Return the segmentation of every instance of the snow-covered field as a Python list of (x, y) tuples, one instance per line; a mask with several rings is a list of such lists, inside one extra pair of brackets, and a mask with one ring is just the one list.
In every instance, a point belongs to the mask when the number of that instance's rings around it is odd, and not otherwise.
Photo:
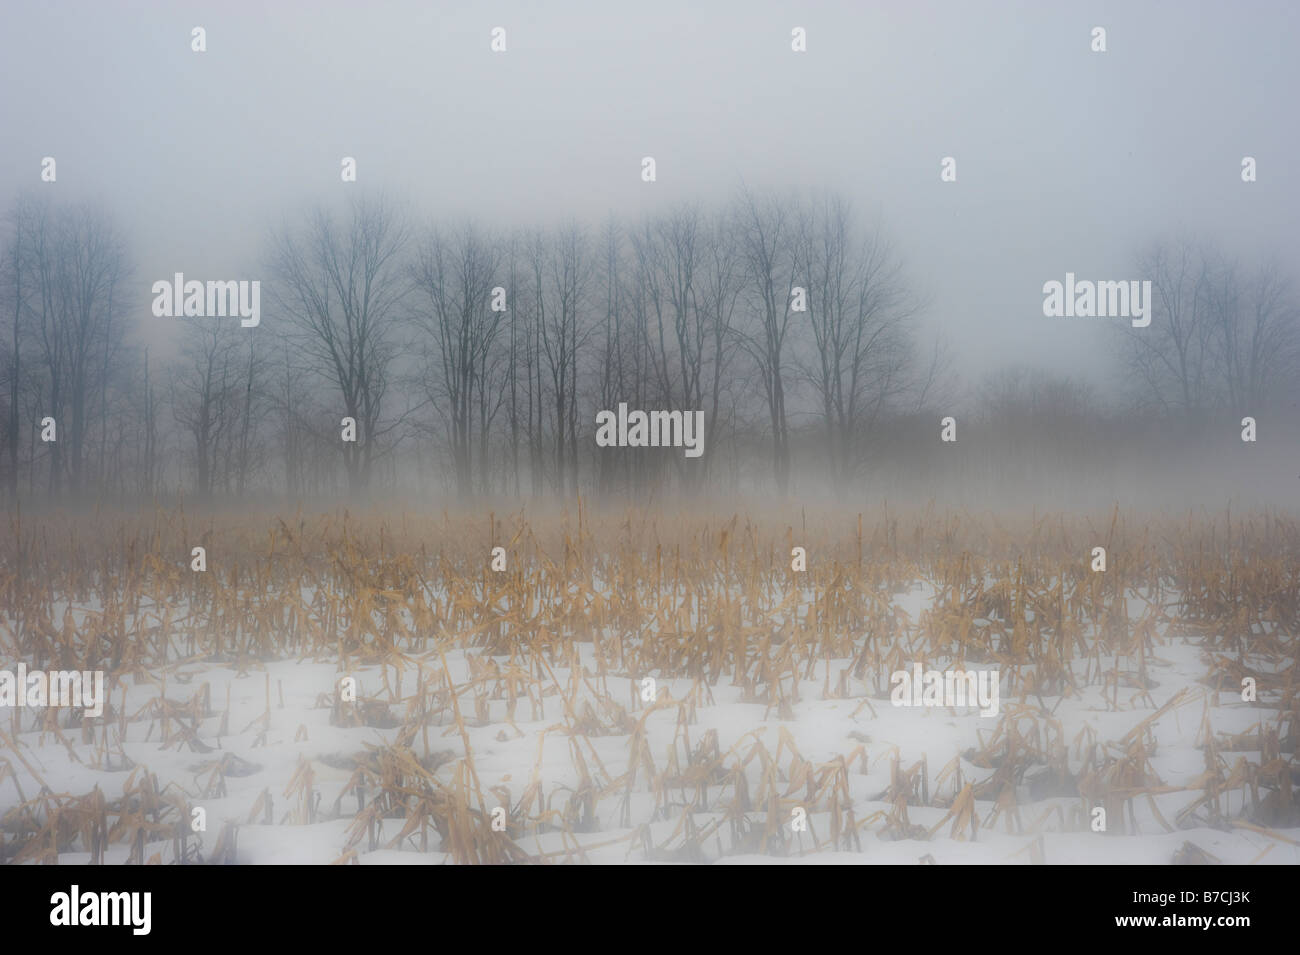
[[(874, 624), (815, 643), (807, 627), (836, 584), (770, 588), (761, 615), (736, 591), (731, 625), (717, 605), (673, 599), (678, 615), (646, 613), (638, 633), (619, 615), (614, 587), (594, 577), (572, 636), (549, 643), (535, 631), (505, 652), (489, 639), (496, 624), (454, 626), (453, 591), (440, 586), (369, 611), (405, 635), (379, 655), (327, 635), (299, 654), (201, 653), (190, 646), (202, 628), (184, 603), (138, 602), (130, 641), (168, 641), (167, 662), (113, 673), (104, 716), (90, 721), (71, 709), (0, 711), (0, 859), (70, 863), (174, 862), (423, 864), (466, 861), (939, 863), (1298, 863), (1300, 856), (1293, 638), (1276, 631), (1229, 652), (1180, 620), (1178, 591), (1132, 587), (1115, 617), (1085, 622), (1060, 642), (1025, 629), (1044, 610), (1018, 607), (1019, 628), (995, 614), (965, 618), (966, 633), (949, 640), (941, 583), (923, 578), (876, 596)], [(974, 668), (998, 674), (997, 714), (983, 716), (976, 706), (896, 706), (889, 677), (916, 662), (930, 669)], [(56, 602), (51, 618), (86, 633), (106, 620), (102, 600)], [(295, 626), (353, 631), (308, 587)], [(1210, 678), (1232, 668), (1276, 676), (1245, 701), (1240, 684)], [(673, 649), (686, 628), (699, 628), (699, 660), (657, 656), (654, 644)], [(432, 609), (428, 618), (408, 611), (412, 599)], [(15, 668), (19, 658), (0, 653), (0, 668)], [(1097, 636), (1119, 626), (1124, 640)]]

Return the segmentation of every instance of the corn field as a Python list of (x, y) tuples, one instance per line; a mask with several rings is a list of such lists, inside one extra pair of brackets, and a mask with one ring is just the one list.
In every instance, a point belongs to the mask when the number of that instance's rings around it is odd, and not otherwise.
[[(96, 515), (11, 517), (0, 547), (0, 669), (104, 671), (106, 695), (98, 718), (70, 707), (0, 707), (0, 860), (12, 864), (747, 862), (761, 858), (898, 863), (1300, 862), (1300, 711), (1296, 662), (1300, 607), (1300, 523), (1278, 514), (1187, 515), (1149, 521), (1124, 514), (1003, 516), (921, 510), (851, 514), (766, 508), (726, 515), (589, 510), (580, 503), (566, 511), (442, 514), (382, 512)], [(895, 707), (890, 674), (915, 667), (994, 670), (1002, 699), (995, 717), (968, 707)], [(1106, 548), (1105, 571), (1090, 566), (1094, 546)], [(206, 570), (192, 570), (193, 548), (205, 548)], [(793, 569), (792, 548), (806, 549), (806, 570)]]

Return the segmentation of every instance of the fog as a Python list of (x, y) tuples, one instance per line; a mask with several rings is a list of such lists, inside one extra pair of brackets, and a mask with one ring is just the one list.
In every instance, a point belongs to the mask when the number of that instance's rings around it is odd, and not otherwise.
[[(1115, 408), (1132, 377), (1115, 358), (1118, 319), (1046, 319), (1042, 284), (1065, 277), (1140, 280), (1139, 258), (1153, 243), (1183, 236), (1210, 244), (1249, 270), (1273, 260), (1294, 269), (1300, 192), (1293, 171), (1300, 135), (1294, 116), (1300, 12), (1289, 3), (1040, 4), (1036, 3), (789, 4), (719, 3), (274, 4), (10, 4), (3, 13), (0, 181), (5, 209), (30, 192), (61, 204), (91, 199), (111, 215), (129, 247), (130, 279), (122, 285), (129, 344), (174, 359), (193, 326), (150, 313), (151, 285), (174, 275), (271, 281), (267, 262), (274, 235), (315, 204), (383, 194), (409, 215), (413, 229), (466, 222), (501, 231), (584, 222), (594, 238), (610, 217), (624, 224), (668, 213), (688, 200), (719, 208), (747, 187), (759, 194), (828, 190), (850, 201), (857, 217), (889, 239), (917, 308), (907, 321), (921, 354), (938, 342), (947, 350), (941, 385), (951, 408), (981, 414), (980, 383), (1007, 366), (1028, 366), (1088, 383), (1099, 406)], [(284, 318), (269, 305), (259, 333), (273, 334)], [(341, 158), (356, 158), (357, 183), (340, 182)], [(43, 157), (57, 159), (57, 182), (41, 181)], [(1240, 402), (1223, 403), (1229, 425), (1239, 430)], [(956, 182), (941, 181), (943, 157), (956, 159)], [(1257, 181), (1242, 182), (1242, 158), (1257, 161)], [(794, 27), (806, 29), (806, 53), (790, 48)], [(489, 48), (494, 27), (506, 29), (504, 53)], [(1092, 51), (1094, 27), (1106, 29), (1106, 52)], [(206, 51), (190, 49), (194, 27), (206, 30)], [(644, 156), (657, 162), (655, 182), (641, 179)], [(584, 405), (580, 427), (589, 451), (591, 423)], [(791, 410), (808, 416), (806, 393)]]

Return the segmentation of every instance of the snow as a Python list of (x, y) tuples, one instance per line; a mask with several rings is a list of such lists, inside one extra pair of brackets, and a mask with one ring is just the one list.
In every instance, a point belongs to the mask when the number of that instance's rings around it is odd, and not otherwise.
[[(930, 794), (955, 795), (953, 780), (937, 781), (949, 762), (987, 741), (1003, 720), (1014, 720), (1025, 734), (1059, 724), (1073, 774), (1080, 770), (1079, 742), (1089, 731), (1116, 756), (1121, 739), (1155, 711), (1139, 688), (1121, 683), (1116, 708), (1112, 687), (1091, 679), (1073, 696), (1036, 696), (1016, 698), (1003, 683), (1000, 715), (982, 718), (974, 708), (893, 707), (888, 699), (886, 673), (846, 676), (846, 698), (824, 697), (852, 664), (846, 659), (821, 660), (799, 676), (797, 700), (783, 719), (778, 706), (746, 701), (729, 674), (712, 686), (685, 730), (692, 748), (714, 731), (727, 768), (744, 762), (750, 795), (761, 789), (757, 743), (779, 760), (781, 811), (788, 848), (785, 854), (755, 853), (735, 844), (724, 813), (735, 792), (715, 779), (709, 783), (707, 808), (688, 812), (695, 830), (718, 829), (699, 841), (700, 859), (730, 863), (1029, 864), (1036, 856), (1052, 864), (1164, 864), (1188, 842), (1228, 863), (1297, 864), (1300, 860), (1300, 829), (1267, 831), (1199, 824), (1168, 832), (1154, 810), (1173, 826), (1181, 810), (1200, 797), (1207, 758), (1200, 745), (1203, 720), (1219, 735), (1252, 731), (1276, 712), (1199, 683), (1208, 669), (1199, 638), (1177, 634), (1166, 619), (1148, 667), (1157, 708), (1186, 689), (1185, 698), (1152, 723), (1156, 748), (1149, 765), (1166, 791), (1136, 797), (1098, 833), (1089, 828), (1085, 802), (1078, 796), (1034, 797), (1025, 778), (1015, 787), (1019, 827), (1004, 812), (991, 827), (992, 800), (976, 800), (980, 827), (973, 841), (967, 829), (955, 837), (944, 805), (906, 807), (911, 825), (938, 829), (931, 838), (888, 838), (883, 819), (895, 806), (879, 798), (890, 785), (893, 760), (904, 770), (925, 758)], [(224, 820), (239, 823), (236, 862), (252, 864), (326, 864), (343, 856), (359, 800), (346, 791), (358, 753), (396, 743), (400, 726), (333, 726), (327, 705), (343, 675), (357, 677), (360, 697), (384, 699), (399, 723), (415, 700), (419, 672), (436, 689), (444, 663), (453, 683), (463, 689), (478, 651), (446, 647), (408, 656), (403, 666), (339, 668), (337, 659), (278, 660), (239, 673), (221, 661), (180, 660), (154, 679), (123, 678), (109, 695), (116, 716), (98, 728), (137, 765), (208, 814), (203, 848), (210, 853)], [(698, 787), (669, 783), (658, 798), (643, 768), (631, 788), (615, 783), (634, 767), (630, 734), (621, 730), (586, 736), (570, 733), (563, 694), (552, 686), (536, 719), (530, 699), (522, 696), (510, 721), (504, 694), (487, 702), (487, 720), (479, 719), (470, 692), (458, 698), (485, 808), (517, 801), (536, 772), (546, 805), (561, 810), (583, 777), (575, 751), (599, 790), (592, 829), (572, 834), (516, 827), (510, 835), (525, 852), (563, 854), (574, 846), (588, 846), (592, 863), (657, 863), (666, 857), (644, 850), (645, 833), (659, 847), (681, 848), (687, 806)], [(0, 717), (25, 759), (52, 791), (80, 796), (99, 788), (111, 805), (133, 774), (119, 765), (103, 766), (77, 726), (62, 730), (69, 745), (39, 728), (39, 713), (23, 710)], [(861, 747), (866, 759), (851, 759), (847, 783), (854, 818), (859, 826), (860, 851), (815, 851), (813, 832), (791, 832), (789, 814), (809, 788), (790, 777), (796, 770), (784, 733), (816, 774)], [(610, 698), (644, 723), (647, 748), (657, 773), (666, 770), (672, 752), (682, 773), (690, 768), (676, 701), (691, 696), (694, 681), (649, 674), (609, 673)], [(177, 738), (164, 748), (159, 718), (129, 719), (120, 738), (122, 693), (133, 718), (156, 700), (186, 703), (205, 682), (210, 688), (212, 713), (196, 721), (197, 736), (212, 752), (196, 752)], [(388, 817), (374, 852), (362, 838), (355, 857), (362, 864), (439, 864), (453, 859), (432, 830), (423, 852), (417, 835), (389, 848), (404, 821)], [(410, 742), (416, 756), (439, 755), (435, 775), (449, 784), (464, 760), (462, 730), (443, 715)], [(0, 817), (38, 792), (41, 783), (10, 751), (0, 751), (13, 776), (0, 784)], [(587, 702), (605, 725), (594, 646), (582, 643), (577, 712)], [(932, 607), (937, 588), (922, 581), (892, 599), (910, 628)], [(304, 760), (311, 764), (316, 821), (305, 821), (289, 785)], [(213, 767), (226, 755), (243, 761), (220, 796), (204, 791)], [(643, 703), (632, 709), (637, 679), (656, 676), (661, 707), (646, 715)], [(807, 807), (812, 830), (824, 842), (831, 826), (825, 793)], [(1223, 817), (1242, 818), (1244, 797), (1239, 786), (1222, 795)], [(995, 773), (961, 757), (962, 782), (981, 782)], [(1153, 609), (1143, 594), (1131, 593), (1127, 612), (1134, 622)], [(569, 693), (573, 675), (558, 659), (550, 663), (557, 686)], [(1135, 660), (1101, 657), (1104, 671), (1135, 672)], [(59, 854), (59, 863), (85, 864), (90, 854), (80, 845)], [(118, 841), (108, 847), (106, 862), (125, 863), (130, 847)], [(763, 830), (768, 806), (756, 805), (746, 813), (752, 827)], [(252, 809), (264, 792), (272, 797), (271, 823)], [(1223, 752), (1229, 767), (1240, 757), (1258, 765), (1259, 752)], [(148, 846), (170, 862), (173, 844), (168, 839)], [(73, 604), (73, 615), (93, 614), (98, 607)]]

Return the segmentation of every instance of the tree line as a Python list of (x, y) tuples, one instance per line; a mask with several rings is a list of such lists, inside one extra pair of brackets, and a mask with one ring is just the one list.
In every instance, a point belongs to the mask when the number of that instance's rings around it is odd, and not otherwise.
[[(636, 220), (500, 231), (474, 223), (426, 223), (387, 196), (368, 194), (309, 210), (271, 234), (249, 278), (262, 281), (264, 319), (253, 329), (229, 317), (175, 318), (180, 345), (170, 350), (150, 330), (145, 292), (155, 277), (135, 274), (126, 235), (100, 207), (23, 196), (8, 211), (0, 268), (0, 408), (6, 436), (0, 471), (6, 498), (135, 500), (182, 494), (205, 499), (272, 493), (296, 500), (313, 495), (407, 489), (450, 492), (459, 497), (697, 493), (710, 489), (845, 491), (870, 481), (882, 466), (928, 467), (942, 416), (961, 408), (984, 423), (987, 454), (1005, 454), (1032, 432), (1067, 449), (1091, 440), (1114, 409), (1081, 381), (1011, 367), (959, 392), (945, 350), (919, 330), (926, 301), (892, 241), (834, 193), (784, 195), (743, 191), (718, 205), (685, 204)], [(1300, 309), (1290, 277), (1277, 264), (1247, 265), (1211, 245), (1186, 240), (1157, 243), (1135, 264), (1153, 282), (1154, 316), (1151, 327), (1114, 332), (1125, 415), (1189, 422), (1295, 406), (1300, 367)], [(659, 449), (598, 449), (592, 440), (595, 412), (624, 402), (633, 408), (703, 410), (708, 451), (697, 459)], [(55, 421), (57, 439), (43, 441), (42, 420)], [(342, 419), (353, 421), (352, 440), (343, 440)]]

